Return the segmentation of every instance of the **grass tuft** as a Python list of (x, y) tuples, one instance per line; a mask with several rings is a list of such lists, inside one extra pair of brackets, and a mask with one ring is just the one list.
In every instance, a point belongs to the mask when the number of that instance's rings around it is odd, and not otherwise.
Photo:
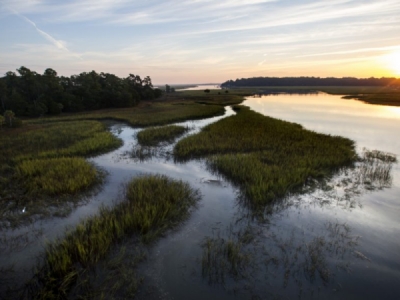
[[(96, 183), (99, 183), (103, 173), (82, 158), (107, 152), (120, 146), (123, 142), (107, 131), (103, 124), (97, 121), (58, 122), (36, 125), (28, 125), (13, 132), (1, 132), (0, 163), (0, 223), (17, 225), (33, 216), (33, 214), (43, 216), (49, 213), (56, 202), (59, 207), (79, 201), (76, 197), (65, 197), (60, 201), (60, 196), (86, 191)], [(18, 213), (25, 207), (29, 213), (22, 214)]]
[(171, 179), (162, 175), (148, 175), (132, 179), (126, 187), (125, 200), (111, 208), (102, 208), (99, 214), (83, 221), (72, 231), (67, 234), (64, 238), (49, 245), (46, 250), (44, 266), (37, 273), (28, 288), (31, 297), (35, 299), (66, 299), (73, 287), (76, 293), (77, 279), (84, 273), (89, 271), (109, 253), (112, 246), (119, 242), (127, 235), (138, 234), (144, 242), (149, 242), (166, 230), (174, 226), (188, 216), (189, 210), (199, 198), (198, 192), (190, 188), (189, 184)]
[(95, 167), (82, 158), (74, 157), (68, 158), (60, 158), (42, 159), (28, 160), (21, 162), (18, 166), (17, 171), (20, 178), (22, 178), (29, 193), (33, 195), (44, 194), (49, 195), (74, 194), (85, 189), (98, 181), (98, 175)]
[(137, 134), (138, 142), (143, 146), (156, 146), (163, 142), (171, 143), (178, 137), (184, 134), (190, 128), (176, 125), (169, 125), (171, 126), (157, 127), (153, 127), (145, 129), (141, 131)]

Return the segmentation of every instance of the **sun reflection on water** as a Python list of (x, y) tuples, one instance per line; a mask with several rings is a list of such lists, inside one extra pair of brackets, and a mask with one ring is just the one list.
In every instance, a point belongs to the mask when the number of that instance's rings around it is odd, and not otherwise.
[(400, 118), (400, 107), (388, 106), (383, 106), (385, 107), (381, 107), (383, 108), (385, 113), (391, 117)]

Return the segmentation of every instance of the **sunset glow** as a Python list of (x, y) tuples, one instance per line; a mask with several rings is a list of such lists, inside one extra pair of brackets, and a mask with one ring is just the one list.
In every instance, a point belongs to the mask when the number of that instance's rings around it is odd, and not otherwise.
[(390, 55), (389, 54), (389, 59), (396, 76), (400, 76), (400, 51), (394, 53)]
[(400, 44), (399, 40), (400, 24), (400, 1), (391, 0), (367, 1), (356, 0), (310, 1), (267, 0), (245, 1), (226, 0), (216, 1), (205, 0), (176, 2), (172, 0), (138, 1), (96, 1), (90, 0), (54, 1), (44, 0), (38, 1), (4, 0), (0, 2), (0, 76), (9, 71), (14, 71), (22, 65), (41, 73), (50, 66), (62, 75), (71, 75), (90, 70), (109, 72), (124, 77), (130, 73), (150, 75), (155, 83), (190, 83), (221, 82), (242, 77), (272, 76), (369, 77), (400, 76)]

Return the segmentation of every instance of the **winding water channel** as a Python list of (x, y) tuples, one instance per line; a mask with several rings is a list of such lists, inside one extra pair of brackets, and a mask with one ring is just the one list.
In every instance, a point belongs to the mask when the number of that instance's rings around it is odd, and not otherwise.
[[(345, 170), (331, 179), (327, 186), (320, 187), (307, 194), (289, 196), (270, 210), (263, 221), (251, 219), (240, 203), (240, 191), (218, 175), (209, 172), (203, 160), (175, 163), (171, 154), (174, 145), (163, 146), (153, 150), (153, 155), (141, 160), (131, 154), (137, 147), (136, 133), (141, 129), (133, 129), (123, 124), (113, 124), (111, 128), (112, 132), (124, 141), (124, 145), (116, 151), (90, 159), (94, 163), (108, 172), (107, 180), (101, 192), (89, 199), (65, 218), (56, 218), (38, 222), (27, 227), (2, 234), (6, 236), (23, 236), (28, 231), (30, 237), (25, 246), (3, 249), (0, 260), (0, 266), (14, 265), (15, 273), (21, 280), (28, 279), (31, 274), (30, 270), (47, 241), (52, 240), (64, 233), (67, 226), (73, 227), (79, 220), (96, 213), (101, 204), (111, 205), (116, 201), (124, 183), (134, 176), (145, 173), (158, 173), (189, 182), (191, 186), (200, 190), (202, 198), (188, 220), (151, 246), (148, 252), (146, 261), (139, 266), (139, 273), (143, 275), (144, 282), (137, 295), (137, 299), (311, 299), (397, 299), (400, 294), (400, 169), (398, 164), (393, 165), (391, 181), (365, 186), (353, 183), (353, 171)], [(252, 109), (266, 115), (302, 124), (305, 128), (325, 133), (347, 137), (356, 141), (357, 151), (361, 154), (363, 147), (389, 152), (400, 157), (400, 140), (397, 135), (400, 128), (400, 108), (370, 105), (336, 96), (319, 93), (310, 95), (270, 95), (259, 98), (248, 97), (244, 103)], [(238, 274), (233, 274), (221, 264), (218, 277), (204, 271), (203, 258), (206, 241), (212, 241), (217, 244), (240, 240), (247, 239), (241, 250), (245, 261)], [(228, 107), (224, 116), (197, 121), (177, 123), (191, 128), (188, 134), (193, 134), (204, 126), (235, 113)]]

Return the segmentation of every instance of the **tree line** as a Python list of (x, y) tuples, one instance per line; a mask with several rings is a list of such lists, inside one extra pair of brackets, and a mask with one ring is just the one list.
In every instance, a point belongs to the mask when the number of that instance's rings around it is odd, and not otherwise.
[(149, 100), (157, 98), (162, 95), (162, 90), (153, 88), (149, 75), (142, 79), (139, 75), (130, 74), (125, 78), (120, 78), (113, 74), (93, 71), (80, 73), (79, 75), (73, 75), (69, 77), (62, 76), (58, 76), (56, 71), (50, 68), (46, 69), (42, 75), (23, 66), (14, 72), (8, 71), (4, 77), (0, 77), (0, 114), (10, 111), (14, 112), (16, 116), (24, 116), (35, 117), (47, 114), (58, 114), (62, 112), (77, 112), (81, 111), (108, 108), (112, 108), (131, 107), (136, 105), (143, 99)]
[(336, 78), (332, 77), (325, 78), (315, 77), (281, 77), (283, 78), (275, 77), (254, 77), (252, 78), (243, 78), (234, 80), (229, 80), (221, 84), (221, 87), (227, 88), (232, 87), (257, 86), (391, 86), (400, 86), (400, 79), (396, 78), (362, 78), (362, 79), (351, 77)]

